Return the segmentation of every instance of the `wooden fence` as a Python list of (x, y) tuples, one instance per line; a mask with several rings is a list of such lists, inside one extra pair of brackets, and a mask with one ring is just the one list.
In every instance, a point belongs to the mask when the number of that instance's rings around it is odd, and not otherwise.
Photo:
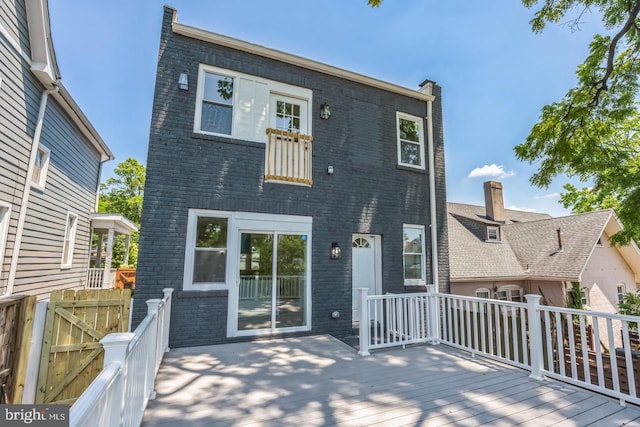
[(21, 403), (25, 376), (29, 342), (31, 337), (33, 317), (37, 298), (34, 296), (12, 295), (0, 298), (0, 404)]
[(104, 353), (100, 340), (109, 333), (126, 332), (128, 327), (131, 290), (109, 289), (103, 290), (57, 291), (52, 292), (48, 306), (45, 322), (42, 352), (36, 395), (36, 403), (73, 403), (99, 374), (102, 369)]

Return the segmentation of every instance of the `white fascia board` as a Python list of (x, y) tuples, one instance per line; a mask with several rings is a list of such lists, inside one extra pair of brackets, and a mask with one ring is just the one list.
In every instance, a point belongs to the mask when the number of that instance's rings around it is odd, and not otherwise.
[(174, 10), (172, 26), (172, 31), (177, 34), (245, 52), (272, 59), (315, 71), (385, 90), (394, 93), (424, 101), (434, 101), (436, 96), (407, 88), (343, 69), (298, 56), (219, 34), (182, 24), (177, 21), (177, 10)]

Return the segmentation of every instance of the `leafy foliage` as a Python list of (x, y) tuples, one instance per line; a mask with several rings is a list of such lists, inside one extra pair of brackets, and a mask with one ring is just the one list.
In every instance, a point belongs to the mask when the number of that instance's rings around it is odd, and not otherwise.
[[(640, 237), (640, 216), (636, 215), (640, 207), (640, 139), (637, 132), (640, 126), (640, 116), (637, 110), (640, 69), (640, 34), (636, 22), (640, 8), (640, 1), (633, 2), (608, 0), (544, 0), (531, 22), (533, 31), (541, 32), (548, 23), (559, 23), (571, 13), (577, 14), (572, 23), (577, 26), (582, 15), (598, 10), (605, 27), (614, 35), (595, 35), (590, 45), (589, 55), (577, 70), (577, 84), (559, 101), (543, 107), (540, 119), (534, 126), (525, 142), (515, 147), (516, 156), (521, 160), (538, 163), (538, 169), (531, 179), (532, 184), (546, 188), (556, 176), (563, 174), (594, 185), (579, 189), (567, 184), (561, 201), (565, 207), (571, 207), (576, 213), (605, 208), (614, 208), (626, 228), (612, 237), (612, 243), (623, 244)], [(534, 7), (541, 0), (522, 0), (525, 7)]]
[[(627, 315), (640, 316), (640, 289), (634, 293), (627, 293), (623, 295), (623, 302), (619, 306), (619, 313), (623, 315)], [(629, 326), (634, 329), (637, 329), (637, 323), (630, 323)]]
[(568, 308), (583, 310), (584, 308), (582, 301), (582, 297), (580, 285), (580, 282), (572, 282), (572, 285), (570, 289), (568, 289), (566, 297), (565, 306)]
[[(106, 213), (117, 213), (121, 214), (133, 222), (139, 227), (143, 201), (146, 167), (133, 158), (128, 158), (117, 165), (114, 171), (115, 176), (100, 184), (100, 197), (98, 211)], [(122, 267), (124, 259), (124, 236), (117, 235), (114, 243), (112, 265)], [(139, 233), (131, 233), (129, 260), (128, 265), (133, 266), (137, 265), (138, 243)]]

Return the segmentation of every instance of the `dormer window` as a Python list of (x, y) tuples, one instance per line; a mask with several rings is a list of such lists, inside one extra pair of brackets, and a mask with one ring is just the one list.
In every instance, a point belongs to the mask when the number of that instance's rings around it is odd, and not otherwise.
[(485, 239), (489, 242), (500, 242), (500, 228), (497, 226), (487, 226), (487, 239)]

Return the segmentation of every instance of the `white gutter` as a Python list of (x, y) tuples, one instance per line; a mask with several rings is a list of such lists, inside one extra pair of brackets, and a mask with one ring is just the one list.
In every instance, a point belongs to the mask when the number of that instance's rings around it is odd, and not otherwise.
[(49, 94), (59, 91), (57, 84), (53, 89), (49, 89), (42, 92), (40, 106), (32, 143), (31, 150), (22, 196), (19, 216), (12, 253), (7, 285), (6, 294), (12, 294), (17, 270), (19, 255), (29, 199), (31, 188), (31, 179), (39, 146), (40, 138)]
[(433, 136), (433, 119), (432, 110), (434, 97), (433, 94), (433, 83), (428, 81), (422, 89), (430, 96), (426, 101), (427, 107), (427, 140), (429, 176), (430, 212), (431, 220), (430, 218), (431, 243), (432, 249), (431, 253), (432, 257), (432, 265), (433, 283), (436, 287), (436, 291), (439, 291), (438, 249), (437, 226), (437, 220), (435, 186), (435, 173), (434, 168), (435, 166)]

